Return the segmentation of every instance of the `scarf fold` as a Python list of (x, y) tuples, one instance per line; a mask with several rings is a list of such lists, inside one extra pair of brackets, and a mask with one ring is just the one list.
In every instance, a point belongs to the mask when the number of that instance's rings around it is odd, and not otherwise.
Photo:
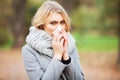
[[(26, 38), (26, 43), (30, 45), (30, 46), (36, 50), (41, 54), (48, 55), (46, 56), (53, 57), (54, 53), (52, 46), (52, 38), (48, 33), (43, 30), (37, 29), (36, 27), (32, 26), (31, 28), (30, 26), (29, 33)], [(67, 33), (68, 39), (68, 50), (67, 48), (69, 55), (73, 49), (75, 45), (75, 41), (71, 34), (69, 32)]]

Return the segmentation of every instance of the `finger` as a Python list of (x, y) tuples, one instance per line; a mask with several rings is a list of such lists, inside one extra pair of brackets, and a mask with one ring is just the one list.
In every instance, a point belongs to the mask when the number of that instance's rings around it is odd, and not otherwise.
[(62, 35), (65, 40), (65, 42), (68, 42), (68, 37), (66, 32), (62, 32)]
[(67, 38), (67, 34), (63, 29), (61, 32), (64, 38)]
[(57, 34), (53, 36), (53, 42), (56, 43), (58, 42), (59, 38), (58, 36), (60, 35)]
[(62, 49), (63, 47), (64, 39), (62, 38), (60, 42), (60, 45)]
[(56, 36), (57, 38), (57, 42), (60, 42), (62, 38), (62, 35), (60, 34)]
[(66, 48), (68, 45), (68, 41), (64, 39), (64, 47)]
[(64, 31), (62, 31), (63, 36), (64, 40), (64, 46), (63, 44), (64, 48), (64, 51), (67, 51), (68, 43), (68, 37), (66, 32)]

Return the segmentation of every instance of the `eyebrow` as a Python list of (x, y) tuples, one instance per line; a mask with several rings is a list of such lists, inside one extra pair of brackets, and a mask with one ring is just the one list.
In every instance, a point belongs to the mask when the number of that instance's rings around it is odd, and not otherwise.
[(63, 22), (64, 21), (65, 23), (65, 20), (63, 20), (59, 22)]
[[(48, 21), (51, 22), (58, 22), (57, 20), (50, 20), (52, 21)], [(64, 19), (60, 21), (60, 22), (65, 21)]]

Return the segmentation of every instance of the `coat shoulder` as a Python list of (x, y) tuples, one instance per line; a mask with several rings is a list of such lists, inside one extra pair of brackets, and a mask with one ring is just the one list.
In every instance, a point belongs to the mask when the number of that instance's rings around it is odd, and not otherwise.
[(27, 52), (31, 53), (35, 53), (37, 51), (29, 45), (27, 44), (25, 44), (22, 48), (22, 54), (27, 53), (25, 52), (29, 53)]

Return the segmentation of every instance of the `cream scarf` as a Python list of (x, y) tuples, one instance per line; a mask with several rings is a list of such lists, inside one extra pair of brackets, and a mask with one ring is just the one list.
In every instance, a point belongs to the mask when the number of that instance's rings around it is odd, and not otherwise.
[[(48, 33), (43, 30), (37, 29), (36, 27), (32, 26), (31, 28), (30, 26), (29, 33), (26, 38), (26, 43), (30, 45), (30, 46), (36, 50), (41, 54), (48, 55), (46, 56), (53, 57), (54, 52), (52, 46), (52, 38)], [(69, 32), (67, 33), (68, 37), (68, 53), (70, 54), (73, 49), (75, 45), (75, 41), (71, 34)]]

